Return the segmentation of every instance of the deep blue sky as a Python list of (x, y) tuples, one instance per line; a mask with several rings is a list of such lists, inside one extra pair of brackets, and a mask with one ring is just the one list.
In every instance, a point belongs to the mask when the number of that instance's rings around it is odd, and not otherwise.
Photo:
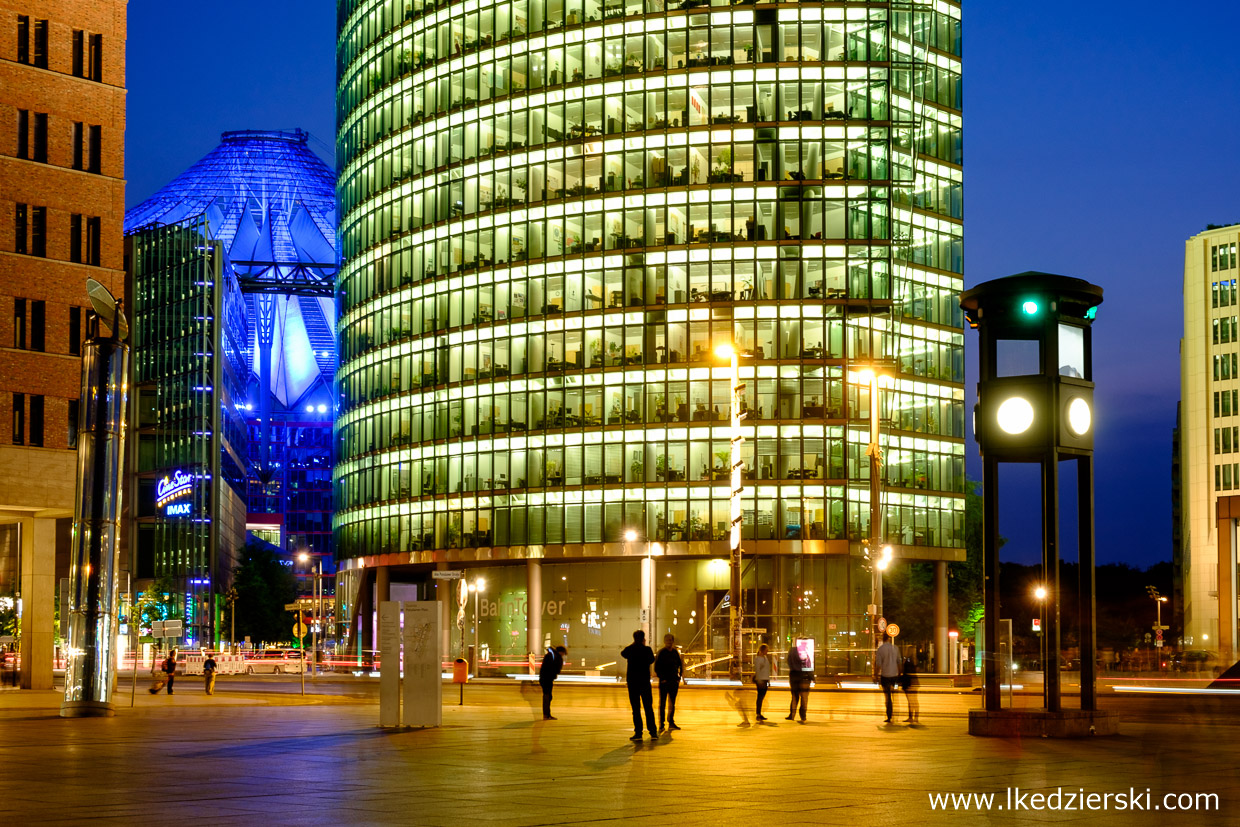
[[(1170, 557), (1170, 439), (1178, 397), (1183, 242), (1208, 224), (1240, 221), (1234, 192), (1240, 158), (1233, 148), (1239, 124), (1235, 101), (1240, 55), (1221, 33), (1236, 30), (1240, 11), (1222, 2), (1194, 6), (1194, 26), (1159, 3), (1047, 2), (965, 2), (965, 145), (966, 285), (1031, 269), (1087, 278), (1107, 290), (1095, 328), (1097, 397), (1097, 546), (1099, 562), (1127, 561), (1142, 566)], [(334, 3), (324, 0), (222, 0), (206, 5), (130, 0), (129, 8), (127, 173), (129, 205), (137, 204), (216, 145), (220, 131), (304, 127), (320, 141), (314, 147), (330, 161), (334, 121)], [(1037, 486), (1029, 468), (1005, 468), (1000, 532), (1008, 538), (1004, 559), (1033, 563), (1040, 553), (1039, 518), (1027, 505)], [(971, 409), (975, 373), (974, 333), (967, 339)], [(981, 476), (976, 446), (968, 445), (970, 475)], [(1067, 523), (1063, 548), (1072, 550)]]

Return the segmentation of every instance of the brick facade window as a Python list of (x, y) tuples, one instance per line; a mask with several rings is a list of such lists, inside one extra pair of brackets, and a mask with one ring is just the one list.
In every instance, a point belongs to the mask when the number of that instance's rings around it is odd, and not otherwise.
[(29, 422), (29, 445), (39, 447), (43, 446), (44, 442), (44, 395), (30, 395)]
[(21, 445), (25, 444), (25, 394), (17, 393), (12, 394), (12, 444)]
[(25, 64), (30, 64), (30, 18), (26, 15), (19, 15), (17, 26), (17, 62)]
[(48, 69), (48, 20), (34, 20), (34, 38), (33, 61), (35, 67)]
[(16, 157), (22, 159), (29, 159), (29, 110), (17, 110), (17, 152)]
[(20, 254), (26, 254), (28, 249), (27, 245), (28, 231), (28, 205), (23, 203), (16, 203), (14, 215), (14, 252)]

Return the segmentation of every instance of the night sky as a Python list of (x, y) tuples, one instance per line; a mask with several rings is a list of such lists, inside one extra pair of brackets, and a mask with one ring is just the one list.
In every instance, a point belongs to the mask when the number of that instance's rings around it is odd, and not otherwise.
[[(1218, 2), (1195, 6), (1192, 25), (1163, 3), (967, 2), (964, 19), (966, 285), (1031, 269), (1083, 278), (1103, 286), (1107, 294), (1095, 324), (1097, 553), (1099, 562), (1127, 562), (1142, 567), (1171, 557), (1170, 451), (1179, 385), (1183, 243), (1208, 225), (1240, 221), (1233, 185), (1238, 175), (1236, 88), (1240, 55), (1226, 37), (1240, 22), (1236, 6)], [(303, 128), (312, 133), (312, 147), (330, 162), (334, 129), (334, 3), (327, 0), (220, 0), (208, 5), (129, 0), (127, 205), (138, 204), (215, 146), (223, 130)], [(1037, 495), (1035, 468), (1008, 465), (1002, 475), (1004, 559), (1030, 563), (1040, 555), (1039, 515), (1027, 506)], [(975, 333), (967, 332), (969, 412), (976, 380)], [(971, 437), (967, 446), (969, 475), (980, 479), (980, 461)], [(1074, 557), (1070, 520), (1064, 520), (1064, 555)]]

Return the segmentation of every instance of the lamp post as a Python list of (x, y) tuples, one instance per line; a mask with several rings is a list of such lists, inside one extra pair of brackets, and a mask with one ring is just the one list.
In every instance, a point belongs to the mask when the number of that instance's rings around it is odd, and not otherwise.
[[(1045, 600), (1048, 592), (1044, 586), (1040, 585), (1034, 589), (1034, 595), (1039, 603), (1039, 632), (1038, 632), (1040, 647), (1040, 663), (1044, 676), (1046, 667), (1045, 638), (1044, 632), (1045, 622)], [(1046, 682), (1043, 678), (1044, 695), (1046, 688)]]
[(742, 501), (744, 491), (741, 424), (744, 414), (741, 410), (740, 397), (744, 389), (739, 378), (739, 363), (740, 353), (737, 347), (731, 344), (721, 344), (715, 350), (716, 356), (729, 361), (731, 390), (729, 410), (730, 414), (730, 483), (730, 547), (729, 634), (730, 648), (729, 675), (732, 680), (741, 680), (743, 658), (740, 608), (741, 582), (741, 532), (743, 516)]
[[(1162, 648), (1164, 642), (1162, 634), (1164, 628), (1161, 623), (1161, 608), (1162, 604), (1168, 601), (1167, 597), (1160, 594), (1157, 588), (1151, 585), (1147, 587), (1147, 594), (1155, 601), (1156, 607), (1156, 612), (1155, 637), (1154, 644), (1155, 648)], [(1156, 659), (1157, 664), (1160, 672), (1161, 670), (1161, 656)]]
[[(654, 589), (653, 562), (649, 543), (646, 543), (646, 555), (641, 559), (641, 630), (646, 634), (648, 641), (652, 639), (654, 630), (653, 617)], [(631, 544), (639, 539), (639, 535), (637, 531), (631, 528), (624, 531), (623, 537), (625, 542), (625, 557), (628, 558)]]
[(475, 678), (480, 674), (478, 667), (479, 649), (479, 596), (485, 585), (484, 579), (478, 577), (468, 587), (469, 591), (473, 593), (475, 613), (474, 618), (474, 650), (473, 657)]
[(874, 600), (871, 629), (872, 635), (872, 646), (876, 650), (882, 639), (882, 630), (879, 626), (883, 610), (883, 592), (882, 573), (889, 567), (893, 554), (892, 546), (883, 543), (881, 496), (882, 450), (880, 442), (880, 426), (881, 410), (879, 392), (885, 378), (879, 371), (872, 368), (863, 368), (854, 372), (853, 377), (863, 383), (869, 383), (869, 408), (870, 440), (865, 452), (870, 461), (870, 534), (867, 544), (867, 553), (872, 569), (872, 589)]
[[(311, 625), (312, 639), (312, 677), (317, 675), (317, 634), (318, 626), (321, 622), (322, 614), (321, 587), (321, 559), (315, 557), (316, 568), (314, 574), (314, 587), (313, 594), (315, 598), (315, 622)], [(310, 554), (304, 552), (298, 555), (298, 560), (304, 564), (308, 564), (311, 560)]]

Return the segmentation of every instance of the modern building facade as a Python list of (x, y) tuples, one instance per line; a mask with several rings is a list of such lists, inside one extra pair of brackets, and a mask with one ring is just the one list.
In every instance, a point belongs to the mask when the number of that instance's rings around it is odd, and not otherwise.
[[(814, 640), (820, 672), (867, 669), (874, 578), (866, 555), (871, 537), (892, 543), (900, 560), (963, 560), (964, 454), (961, 201), (960, 10), (958, 3), (684, 3), (671, 8), (659, 0), (521, 0), (511, 3), (342, 0), (338, 5), (339, 370), (335, 484), (339, 609), (355, 651), (372, 646), (374, 603), (397, 590), (457, 606), (457, 594), (436, 593), (431, 568), (462, 569), (478, 593), (461, 592), (451, 649), (479, 639), (480, 657), (515, 668), (549, 642), (568, 644), (576, 665), (607, 670), (634, 628), (677, 635), (698, 663), (727, 658), (731, 368), (713, 355), (716, 346), (733, 342), (742, 353), (743, 566), (740, 608), (748, 640), (768, 638), (780, 652), (796, 637)], [(883, 459), (879, 527), (871, 527), (869, 432), (871, 372), (877, 371)]]
[(22, 607), (22, 684), (28, 688), (51, 689), (57, 576), (68, 577), (68, 551), (76, 483), (76, 443), (81, 375), (80, 357), (88, 309), (86, 278), (93, 278), (124, 298), (123, 255), (126, 3), (103, 0), (86, 4), (70, 0), (14, 1), (0, 7), (0, 320), (0, 597), (20, 596)]
[(139, 578), (170, 578), (186, 627), (185, 643), (209, 645), (224, 638), (223, 602), (250, 526), (263, 539), (284, 550), (289, 566), (300, 552), (324, 560), (324, 570), (331, 572), (331, 385), (335, 362), (331, 284), (336, 270), (334, 173), (309, 147), (307, 132), (240, 131), (224, 133), (219, 146), (162, 190), (127, 213), (134, 331), (134, 420), (131, 528)]
[(1176, 592), (1183, 591), (1183, 645), (1187, 648), (1217, 650), (1225, 658), (1234, 656), (1237, 644), (1237, 522), (1240, 518), (1240, 373), (1237, 362), (1240, 345), (1237, 329), (1237, 289), (1240, 225), (1210, 228), (1186, 241), (1183, 287), (1184, 329), (1181, 345), (1181, 395), (1178, 426), (1179, 448), (1179, 571), (1181, 579)]

